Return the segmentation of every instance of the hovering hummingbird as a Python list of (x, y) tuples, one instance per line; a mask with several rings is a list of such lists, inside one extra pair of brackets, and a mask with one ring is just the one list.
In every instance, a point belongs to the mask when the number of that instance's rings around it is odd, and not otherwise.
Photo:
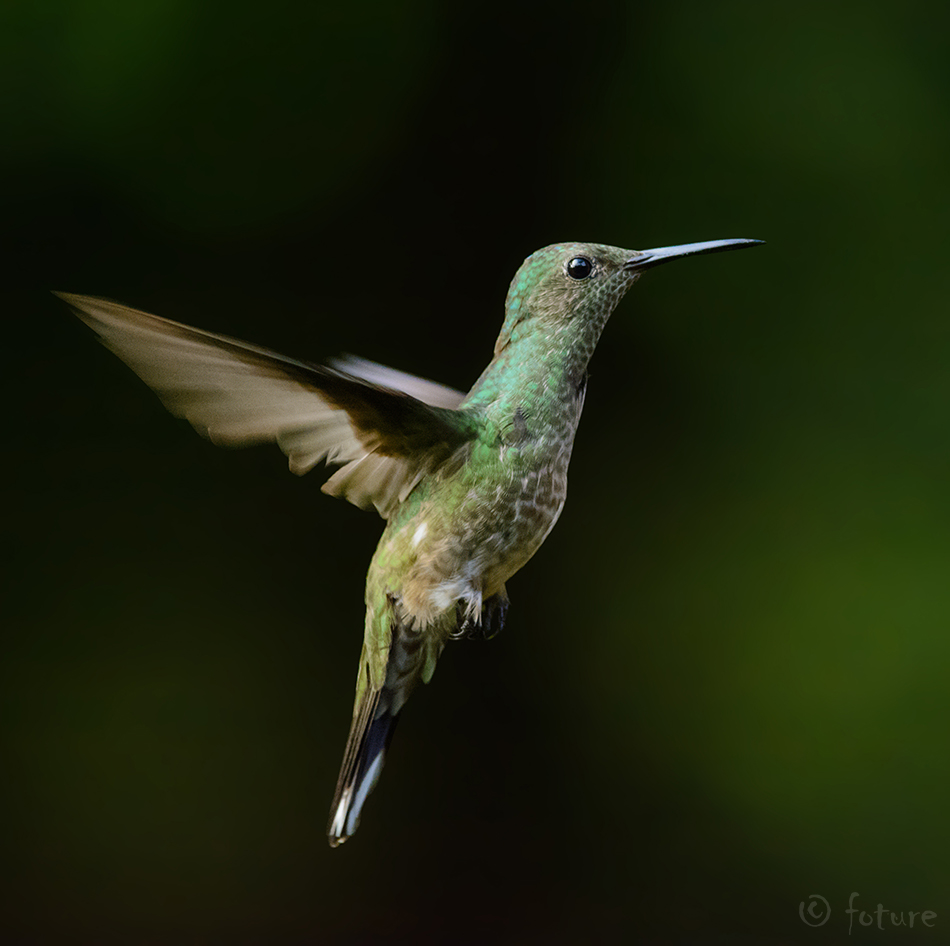
[(735, 239), (636, 251), (598, 244), (566, 243), (548, 246), (527, 257), (509, 287), (504, 321), (491, 362), (467, 394), (352, 356), (336, 359), (327, 366), (299, 361), (229, 337), (212, 334), (98, 298), (57, 293), (87, 325), (154, 390), (173, 414), (183, 417), (212, 442), (231, 446), (275, 441), (289, 459), (290, 471), (302, 476), (321, 461), (341, 466), (321, 488), (362, 508), (375, 508), (387, 523), (367, 575), (365, 627), (352, 723), (329, 817), (328, 840), (333, 848), (355, 833), (363, 805), (380, 774), (398, 715), (416, 685), (429, 682), (446, 641), (461, 637), (491, 638), (504, 626), (509, 604), (505, 583), (534, 555), (556, 522), (566, 498), (568, 464), (586, 390), (588, 362), (613, 309), (644, 270), (679, 257), (742, 248), (762, 241)]

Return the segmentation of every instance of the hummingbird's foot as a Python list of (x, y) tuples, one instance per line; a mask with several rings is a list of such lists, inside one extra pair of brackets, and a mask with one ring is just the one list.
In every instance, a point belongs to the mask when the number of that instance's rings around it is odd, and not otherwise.
[(485, 600), (482, 605), (480, 620), (476, 620), (462, 609), (462, 602), (459, 607), (459, 623), (456, 631), (451, 635), (452, 639), (489, 640), (498, 634), (504, 627), (509, 606), (509, 600), (503, 591)]

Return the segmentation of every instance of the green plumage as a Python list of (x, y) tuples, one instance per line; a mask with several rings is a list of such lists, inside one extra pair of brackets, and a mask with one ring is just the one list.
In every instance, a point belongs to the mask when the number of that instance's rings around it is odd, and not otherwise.
[(362, 507), (375, 507), (387, 522), (367, 576), (365, 627), (352, 724), (330, 816), (329, 841), (334, 847), (356, 831), (364, 801), (379, 775), (398, 715), (414, 687), (430, 680), (443, 647), (452, 636), (494, 634), (503, 624), (508, 602), (505, 583), (533, 556), (556, 522), (566, 498), (568, 465), (586, 390), (587, 365), (611, 312), (642, 271), (670, 258), (747, 246), (756, 241), (720, 241), (644, 252), (582, 242), (552, 245), (530, 255), (513, 279), (492, 361), (467, 395), (352, 357), (324, 367), (297, 361), (237, 340), (210, 334), (96, 298), (62, 295), (80, 317), (158, 393), (168, 408), (215, 442), (234, 444), (275, 441), (288, 456), (292, 471), (304, 474), (321, 460), (342, 465), (323, 488)]

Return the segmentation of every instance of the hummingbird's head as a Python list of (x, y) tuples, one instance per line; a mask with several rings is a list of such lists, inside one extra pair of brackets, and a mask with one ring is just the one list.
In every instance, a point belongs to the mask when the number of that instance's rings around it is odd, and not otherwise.
[(723, 240), (703, 243), (688, 244), (643, 251), (629, 250), (607, 245), (586, 243), (569, 243), (553, 244), (535, 252), (524, 261), (512, 280), (506, 302), (506, 318), (495, 348), (496, 355), (511, 343), (526, 335), (540, 332), (559, 335), (566, 330), (578, 337), (587, 337), (594, 332), (594, 342), (615, 307), (643, 270), (682, 256), (721, 251), (760, 243), (754, 240)]
[(524, 261), (511, 282), (506, 302), (506, 319), (496, 346), (496, 354), (509, 344), (528, 333), (542, 332), (558, 334), (572, 322), (579, 329), (582, 323), (599, 322), (601, 328), (638, 273), (624, 268), (631, 252), (612, 246), (584, 243), (562, 243), (548, 246), (535, 252)]

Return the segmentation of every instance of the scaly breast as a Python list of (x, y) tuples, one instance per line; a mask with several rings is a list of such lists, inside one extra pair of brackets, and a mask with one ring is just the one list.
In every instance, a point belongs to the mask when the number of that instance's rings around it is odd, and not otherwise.
[(496, 443), (490, 462), (475, 460), (465, 468), (433, 487), (412, 515), (386, 529), (375, 564), (399, 560), (405, 566), (390, 574), (391, 589), (417, 624), (428, 625), (463, 601), (472, 609), (480, 609), (482, 600), (499, 592), (506, 581), (527, 563), (541, 545), (558, 519), (566, 498), (568, 467), (580, 404), (576, 414), (563, 419), (563, 426), (545, 437), (514, 444)]

